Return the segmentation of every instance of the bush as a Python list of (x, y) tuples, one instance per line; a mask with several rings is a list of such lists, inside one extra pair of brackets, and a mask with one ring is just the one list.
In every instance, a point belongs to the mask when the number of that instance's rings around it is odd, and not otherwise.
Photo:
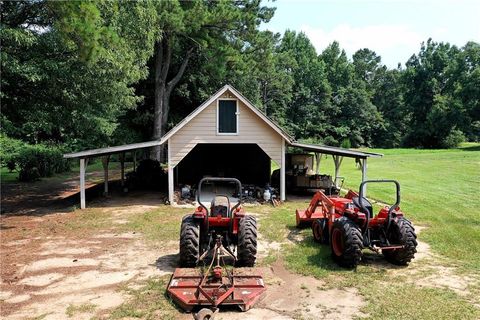
[(1, 166), (6, 167), (11, 171), (15, 170), (16, 166), (16, 159), (21, 149), (25, 147), (26, 144), (22, 141), (17, 139), (10, 138), (4, 135), (0, 135), (0, 152)]
[(21, 150), (16, 158), (16, 162), (20, 169), (19, 180), (22, 181), (32, 181), (42, 177), (48, 177), (56, 173), (67, 171), (70, 169), (70, 162), (63, 158), (63, 152), (60, 148), (53, 146), (48, 146), (41, 144), (35, 145), (27, 145)]
[(461, 131), (457, 129), (452, 129), (449, 134), (442, 142), (442, 146), (445, 148), (454, 148), (458, 147), (461, 143), (465, 141), (465, 136), (462, 131)]
[(346, 138), (344, 139), (343, 139), (340, 146), (342, 147), (340, 148), (344, 148), (349, 149), (351, 148), (351, 144), (350, 139)]

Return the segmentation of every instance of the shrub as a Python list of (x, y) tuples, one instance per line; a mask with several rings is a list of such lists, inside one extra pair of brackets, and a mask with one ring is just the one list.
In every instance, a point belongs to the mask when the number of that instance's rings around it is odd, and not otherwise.
[(4, 135), (0, 135), (0, 152), (1, 166), (6, 167), (11, 171), (15, 170), (16, 166), (16, 158), (18, 155), (20, 150), (25, 147), (26, 144), (22, 141), (17, 139), (10, 138)]
[(63, 151), (58, 147), (52, 146), (48, 146), (41, 144), (36, 145), (27, 145), (21, 150), (16, 158), (16, 162), (20, 169), (19, 180), (22, 181), (32, 181), (37, 179), (40, 177), (47, 177), (51, 176), (55, 173), (58, 173), (66, 171), (70, 169), (70, 162), (63, 158)]
[(461, 131), (457, 129), (452, 129), (449, 134), (442, 142), (442, 146), (445, 148), (454, 148), (458, 147), (461, 143), (465, 141), (465, 136), (462, 131)]
[(344, 139), (343, 139), (340, 146), (342, 147), (340, 148), (344, 148), (349, 149), (351, 148), (351, 144), (350, 139), (346, 138)]
[(70, 170), (70, 162), (63, 158), (63, 149), (57, 146), (51, 146), (43, 144), (30, 145), (20, 140), (11, 138), (4, 135), (0, 135), (0, 154), (2, 165), (7, 167), (11, 172), (19, 167), (19, 181), (32, 181), (37, 180), (41, 177), (46, 177), (58, 173)]

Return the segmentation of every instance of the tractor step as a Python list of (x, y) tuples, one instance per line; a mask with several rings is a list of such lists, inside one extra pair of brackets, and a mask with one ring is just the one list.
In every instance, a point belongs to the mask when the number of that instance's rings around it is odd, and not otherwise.
[(253, 268), (247, 268), (235, 269), (233, 272), (233, 282), (226, 276), (213, 280), (201, 285), (204, 276), (199, 269), (189, 268), (176, 268), (168, 285), (167, 290), (168, 295), (184, 310), (189, 311), (197, 307), (201, 307), (234, 306), (238, 306), (241, 311), (247, 311), (257, 302), (261, 299), (266, 290), (262, 276)]

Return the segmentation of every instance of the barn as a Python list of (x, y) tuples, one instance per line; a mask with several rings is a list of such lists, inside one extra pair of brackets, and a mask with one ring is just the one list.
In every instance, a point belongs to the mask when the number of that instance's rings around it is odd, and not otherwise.
[(174, 203), (174, 189), (183, 184), (196, 184), (203, 176), (235, 177), (244, 183), (263, 186), (270, 181), (271, 167), (273, 161), (280, 169), (280, 200), (286, 199), (285, 180), (285, 159), (286, 147), (290, 145), (301, 148), (317, 154), (330, 154), (339, 159), (344, 156), (363, 160), (366, 178), (366, 158), (375, 155), (356, 151), (322, 146), (308, 145), (296, 143), (292, 137), (264, 114), (231, 85), (225, 85), (168, 132), (159, 140), (83, 151), (75, 153), (66, 154), (65, 158), (80, 158), (80, 186), (81, 208), (85, 208), (85, 164), (89, 157), (103, 156), (105, 167), (105, 192), (108, 192), (108, 156), (119, 152), (122, 163), (122, 184), (124, 177), (123, 161), (125, 153), (166, 144), (168, 152), (168, 194), (170, 203)]

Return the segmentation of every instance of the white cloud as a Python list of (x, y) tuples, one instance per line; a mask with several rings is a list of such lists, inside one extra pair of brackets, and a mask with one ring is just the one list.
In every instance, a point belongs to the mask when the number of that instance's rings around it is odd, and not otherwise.
[(328, 45), (334, 41), (338, 41), (340, 45), (350, 56), (358, 50), (364, 48), (368, 48), (374, 51), (381, 56), (384, 63), (391, 67), (396, 67), (397, 62), (404, 62), (409, 58), (411, 54), (418, 52), (421, 42), (427, 40), (407, 26), (403, 25), (375, 25), (359, 27), (353, 27), (347, 24), (342, 24), (329, 31), (322, 28), (317, 28), (306, 25), (301, 26), (301, 30), (308, 36), (319, 53), (325, 49)]

